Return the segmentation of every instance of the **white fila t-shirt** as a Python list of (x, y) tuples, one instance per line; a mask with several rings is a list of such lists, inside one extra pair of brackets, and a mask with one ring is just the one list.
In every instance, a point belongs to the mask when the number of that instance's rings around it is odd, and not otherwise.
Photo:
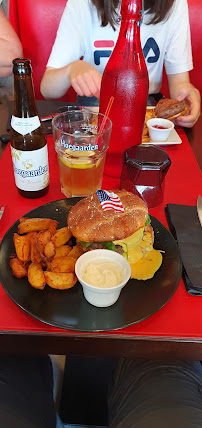
[[(120, 27), (117, 25), (115, 32), (109, 24), (105, 27), (101, 27), (101, 22), (99, 18), (95, 7), (90, 0), (68, 0), (60, 22), (57, 34), (47, 66), (55, 68), (60, 68), (82, 57), (87, 62), (96, 67), (102, 75), (106, 64), (116, 42)], [(187, 0), (175, 0), (172, 10), (167, 20), (155, 25), (146, 25), (152, 16), (145, 14), (141, 28), (141, 43), (149, 75), (150, 86), (149, 91), (150, 94), (159, 93), (161, 86), (163, 63), (167, 74), (175, 74), (188, 71), (193, 68), (190, 35)]]

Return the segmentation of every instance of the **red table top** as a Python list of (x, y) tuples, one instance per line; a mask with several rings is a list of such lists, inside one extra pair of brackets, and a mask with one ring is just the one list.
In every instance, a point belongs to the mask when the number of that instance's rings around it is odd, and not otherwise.
[[(202, 297), (191, 296), (186, 292), (183, 280), (181, 280), (177, 290), (168, 303), (158, 312), (147, 319), (135, 325), (119, 330), (104, 333), (106, 335), (116, 335), (127, 336), (132, 335), (136, 336), (188, 338), (202, 338)], [(202, 175), (186, 136), (182, 130), (178, 130), (183, 144), (164, 147), (170, 156), (172, 164), (167, 174), (165, 186), (164, 201), (160, 206), (150, 211), (157, 219), (167, 226), (165, 211), (165, 207), (167, 203), (172, 203), (192, 205), (196, 205), (197, 196), (202, 192)], [(60, 190), (58, 165), (52, 136), (48, 136), (48, 140), (50, 173), (50, 188), (48, 194), (42, 198), (34, 200), (25, 199), (19, 195), (14, 182), (13, 170), (10, 152), (10, 146), (8, 145), (0, 162), (0, 205), (5, 203), (6, 207), (3, 217), (0, 222), (0, 240), (8, 229), (17, 219), (36, 207), (51, 201), (64, 198)], [(7, 295), (0, 284), (0, 331), (8, 332), (15, 331), (19, 332), (66, 333), (64, 330), (47, 325), (33, 318), (18, 307)], [(118, 188), (119, 184), (114, 180), (109, 181), (108, 177), (103, 177), (103, 189)], [(95, 334), (104, 336), (103, 332)], [(67, 333), (75, 334), (75, 332), (68, 331)]]

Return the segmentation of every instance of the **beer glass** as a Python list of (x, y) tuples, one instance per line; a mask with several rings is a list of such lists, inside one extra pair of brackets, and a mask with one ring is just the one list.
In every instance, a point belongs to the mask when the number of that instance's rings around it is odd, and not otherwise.
[(53, 133), (55, 144), (55, 149), (57, 153), (62, 193), (67, 197), (80, 197), (89, 195), (101, 188), (106, 152), (109, 146), (112, 124), (109, 118), (104, 115), (85, 109), (66, 112), (54, 116), (52, 122)]

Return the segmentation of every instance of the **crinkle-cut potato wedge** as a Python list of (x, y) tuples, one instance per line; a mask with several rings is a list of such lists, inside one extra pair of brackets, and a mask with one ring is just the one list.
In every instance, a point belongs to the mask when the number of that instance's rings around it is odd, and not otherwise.
[(83, 249), (81, 244), (79, 243), (77, 243), (72, 249), (69, 253), (69, 256), (74, 257), (76, 259), (78, 259), (83, 253)]
[(56, 235), (53, 235), (51, 239), (55, 246), (56, 247), (60, 247), (62, 245), (66, 244), (69, 240), (71, 238), (72, 234), (68, 228), (69, 227), (65, 227), (58, 229), (55, 234)]
[(31, 286), (37, 289), (43, 290), (45, 286), (46, 283), (43, 270), (41, 265), (40, 263), (32, 262), (28, 267), (28, 280)]
[(46, 245), (51, 239), (51, 234), (49, 230), (43, 230), (45, 231), (40, 231), (37, 235), (37, 245), (38, 249), (42, 254), (44, 253), (44, 249)]
[(14, 258), (10, 260), (10, 266), (12, 270), (13, 275), (18, 278), (21, 278), (27, 276), (27, 268), (24, 262), (20, 261), (18, 258)]
[(44, 274), (46, 282), (50, 287), (55, 289), (64, 290), (71, 288), (76, 284), (77, 280), (77, 278), (75, 274), (73, 273), (58, 273), (46, 271), (45, 270)]
[(18, 226), (18, 233), (21, 234), (36, 231), (46, 230), (50, 228), (52, 231), (52, 229), (57, 227), (58, 223), (56, 220), (49, 219), (45, 218), (29, 218), (23, 221), (22, 222), (22, 218), (20, 223)]
[(53, 259), (49, 265), (49, 270), (51, 270), (53, 272), (62, 272), (64, 273), (75, 272), (75, 266), (76, 260), (74, 257), (68, 256), (64, 256), (66, 257), (57, 257)]
[(19, 260), (20, 260), (23, 262), (27, 262), (30, 258), (30, 237), (27, 235), (25, 235), (21, 236), (16, 233), (14, 233), (14, 237), (13, 238), (16, 254)]
[(60, 257), (64, 257), (68, 255), (72, 248), (70, 245), (63, 245), (59, 247), (56, 247), (55, 250), (55, 256), (54, 258)]
[(47, 259), (52, 259), (55, 255), (55, 247), (52, 241), (48, 241), (50, 242), (47, 242), (44, 248), (44, 254)]
[(31, 232), (29, 233), (30, 239), (30, 256), (31, 262), (36, 262), (40, 263), (42, 260), (42, 258), (39, 250), (37, 244), (37, 237), (38, 233), (36, 232)]

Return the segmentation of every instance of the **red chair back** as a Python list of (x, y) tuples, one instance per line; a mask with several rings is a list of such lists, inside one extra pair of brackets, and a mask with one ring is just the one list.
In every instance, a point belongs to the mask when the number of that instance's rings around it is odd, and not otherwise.
[[(43, 98), (40, 92), (40, 83), (55, 39), (58, 26), (67, 0), (9, 0), (9, 19), (20, 38), (23, 48), (24, 57), (28, 58), (31, 60), (33, 72), (33, 79), (36, 99), (43, 99)], [(74, 102), (76, 99), (76, 95), (73, 89), (70, 88), (61, 100)]]

